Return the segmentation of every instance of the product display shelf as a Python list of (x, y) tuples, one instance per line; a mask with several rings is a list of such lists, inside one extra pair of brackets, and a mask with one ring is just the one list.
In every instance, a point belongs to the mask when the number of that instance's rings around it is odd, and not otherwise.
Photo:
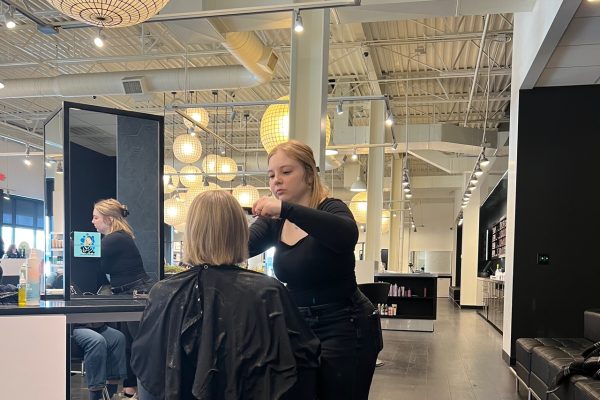
[(506, 218), (504, 217), (497, 223), (492, 227), (491, 253), (491, 258), (500, 258), (505, 256), (506, 238)]
[[(375, 275), (375, 281), (391, 283), (391, 292), (395, 286), (399, 292), (404, 286), (404, 296), (400, 295), (392, 295), (388, 296), (387, 306), (393, 308), (397, 315), (389, 315), (381, 314), (382, 318), (403, 319), (412, 319), (435, 320), (437, 309), (436, 305), (437, 301), (437, 274), (421, 273), (412, 274), (410, 273), (380, 273)], [(408, 288), (411, 292), (411, 296), (408, 298)]]

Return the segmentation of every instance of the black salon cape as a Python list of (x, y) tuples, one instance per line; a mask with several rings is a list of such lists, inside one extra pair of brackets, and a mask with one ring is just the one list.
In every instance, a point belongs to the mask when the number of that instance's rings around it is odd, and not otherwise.
[(280, 399), (296, 382), (298, 370), (318, 367), (320, 348), (320, 342), (309, 329), (290, 298), (286, 288), (278, 281), (265, 275), (233, 266), (199, 266), (157, 283), (151, 290), (148, 303), (143, 315), (138, 334), (133, 344), (131, 363), (133, 370), (144, 387), (157, 398), (166, 400), (185, 399), (227, 400), (250, 399), (264, 400)]

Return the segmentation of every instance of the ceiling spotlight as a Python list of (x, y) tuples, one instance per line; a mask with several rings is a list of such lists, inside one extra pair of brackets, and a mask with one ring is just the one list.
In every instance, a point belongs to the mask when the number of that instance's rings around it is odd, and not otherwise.
[(482, 153), (479, 163), (480, 166), (482, 167), (486, 167), (488, 166), (490, 162), (486, 157), (484, 153)]
[(303, 23), (302, 22), (302, 18), (300, 14), (300, 11), (296, 9), (295, 11), (294, 9), (294, 31), (298, 33), (300, 33), (304, 31)]
[(470, 180), (470, 184), (472, 185), (476, 185), (478, 181), (477, 176), (475, 175), (473, 175)]
[(26, 145), (25, 158), (23, 161), (25, 165), (29, 167), (30, 165), (31, 167), (32, 163), (29, 157), (30, 157), (30, 148), (28, 144)]
[(412, 198), (413, 194), (412, 196), (412, 193), (408, 192), (406, 193), (405, 194), (405, 198), (409, 199)]
[(477, 177), (479, 177), (483, 174), (483, 170), (480, 168), (479, 164), (478, 164), (475, 169), (474, 171), (474, 175)]
[(407, 193), (410, 192), (410, 185), (408, 184), (404, 186), (403, 191)]
[(100, 29), (97, 36), (95, 37), (93, 41), (96, 47), (101, 48), (104, 46), (105, 42), (105, 36), (102, 34), (101, 29)]
[(196, 131), (194, 126), (187, 128), (187, 133), (191, 136), (196, 136)]
[(10, 200), (10, 194), (8, 189), (6, 189), (3, 195), (3, 198), (6, 200)]
[(397, 150), (398, 144), (395, 140), (395, 138), (391, 146), (393, 150)]
[(338, 115), (342, 115), (344, 112), (343, 107), (343, 103), (341, 100), (336, 106), (336, 112)]
[(5, 24), (6, 28), (10, 29), (14, 29), (16, 27), (16, 23), (14, 19), (14, 12), (15, 8), (11, 5), (5, 15)]
[(64, 172), (62, 161), (59, 161), (56, 168), (56, 173), (59, 174), (63, 174)]
[(358, 160), (358, 156), (356, 152), (356, 148), (355, 150), (354, 148), (353, 153), (351, 156), (351, 160), (353, 161), (357, 161)]
[(391, 127), (394, 123), (394, 119), (392, 114), (391, 111), (388, 111), (385, 122), (385, 124), (387, 127)]
[(338, 154), (340, 152), (336, 149), (332, 149), (330, 148), (325, 150), (325, 155), (328, 156), (333, 156)]
[(463, 218), (461, 217), (458, 221), (458, 226), (461, 226), (463, 222)]
[(4, 88), (5, 86), (3, 82), (1, 80), (0, 82), (0, 89)]

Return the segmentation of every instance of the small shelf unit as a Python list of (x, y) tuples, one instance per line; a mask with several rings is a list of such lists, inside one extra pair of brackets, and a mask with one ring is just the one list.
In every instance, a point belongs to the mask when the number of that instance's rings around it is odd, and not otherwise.
[(387, 306), (395, 310), (396, 315), (381, 315), (382, 318), (435, 320), (437, 311), (437, 275), (433, 274), (423, 273), (411, 274), (413, 273), (380, 273), (375, 275), (375, 281), (382, 282), (389, 282), (392, 286), (396, 285), (397, 289), (404, 287), (405, 289), (404, 294), (411, 290), (411, 297), (406, 296), (388, 296)]

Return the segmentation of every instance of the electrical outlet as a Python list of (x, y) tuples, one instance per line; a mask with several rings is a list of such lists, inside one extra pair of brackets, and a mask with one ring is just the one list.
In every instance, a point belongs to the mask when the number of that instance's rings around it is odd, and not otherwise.
[(542, 254), (538, 253), (537, 256), (537, 264), (540, 265), (546, 265), (550, 264), (550, 258), (548, 254)]

